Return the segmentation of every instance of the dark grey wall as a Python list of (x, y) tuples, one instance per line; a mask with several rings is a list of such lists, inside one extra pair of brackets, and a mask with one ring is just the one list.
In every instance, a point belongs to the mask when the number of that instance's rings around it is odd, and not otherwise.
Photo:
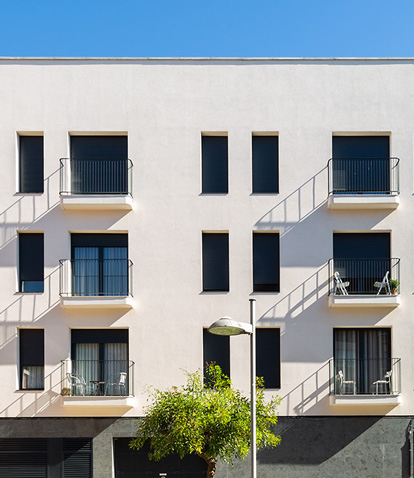
[[(258, 478), (320, 478), (324, 477), (331, 478), (409, 478), (409, 442), (407, 430), (412, 417), (350, 417), (280, 417), (275, 431), (282, 436), (282, 444), (277, 448), (260, 452), (258, 456)], [(94, 477), (105, 478), (112, 478), (113, 462), (112, 442), (115, 437), (133, 437), (139, 420), (135, 418), (5, 418), (0, 420), (0, 438), (65, 437), (93, 437), (93, 451)], [(236, 462), (233, 468), (224, 464), (219, 464), (216, 478), (248, 478), (250, 474), (250, 459), (240, 462)]]

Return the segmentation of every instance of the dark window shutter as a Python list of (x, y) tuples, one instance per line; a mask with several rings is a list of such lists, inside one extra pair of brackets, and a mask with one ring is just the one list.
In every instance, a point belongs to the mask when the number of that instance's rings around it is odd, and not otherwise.
[(71, 236), (71, 244), (72, 248), (77, 247), (128, 247), (128, 234), (118, 233), (101, 233), (96, 234), (92, 233), (88, 234), (74, 233)]
[(279, 193), (278, 174), (278, 136), (252, 136), (252, 163), (253, 185), (253, 193)]
[(21, 233), (19, 236), (19, 272), (20, 292), (43, 292), (44, 288), (44, 237), (43, 233)]
[(128, 140), (127, 136), (71, 136), (70, 141), (72, 159), (116, 159), (123, 160), (128, 157)]
[(226, 336), (214, 335), (208, 332), (207, 329), (203, 329), (203, 357), (204, 371), (207, 364), (214, 362), (221, 367), (222, 370), (225, 375), (230, 376), (230, 337)]
[(71, 338), (72, 344), (81, 343), (128, 343), (128, 329), (71, 329)]
[(374, 233), (334, 233), (333, 238), (333, 252), (334, 258), (341, 259), (390, 259), (390, 233)]
[(253, 233), (253, 290), (257, 292), (265, 292), (267, 291), (276, 292), (280, 291), (279, 276), (280, 276), (279, 253), (279, 233)]
[(203, 291), (229, 291), (229, 241), (227, 233), (203, 233)]
[(44, 366), (44, 329), (20, 329), (20, 366)]
[(389, 158), (390, 154), (389, 147), (389, 136), (332, 136), (333, 159), (350, 159)]
[(63, 478), (91, 478), (92, 474), (92, 443), (91, 439), (63, 439), (63, 454), (64, 458), (63, 467)]
[(20, 170), (20, 193), (44, 193), (44, 184), (43, 180), (44, 176), (44, 140), (43, 136), (20, 136), (19, 140)]
[(281, 384), (280, 375), (280, 329), (270, 328), (256, 328), (256, 351), (257, 363), (256, 376), (264, 378), (264, 382), (265, 388), (280, 388)]
[(228, 138), (225, 136), (202, 136), (202, 193), (211, 193), (224, 194), (228, 193)]
[(47, 478), (47, 439), (0, 439), (0, 477), (9, 478)]

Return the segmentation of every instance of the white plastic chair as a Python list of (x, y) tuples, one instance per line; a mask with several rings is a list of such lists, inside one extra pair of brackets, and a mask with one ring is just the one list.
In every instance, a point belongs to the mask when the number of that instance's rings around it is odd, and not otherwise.
[(105, 394), (107, 397), (108, 393), (108, 389), (118, 387), (119, 389), (119, 396), (126, 396), (126, 391), (127, 373), (123, 372), (112, 375), (108, 380), (108, 381), (105, 386)]
[(389, 271), (387, 271), (381, 283), (380, 281), (374, 283), (374, 286), (379, 288), (377, 294), (378, 296), (383, 288), (384, 288), (387, 294), (387, 295), (391, 295), (391, 292), (388, 278), (389, 274)]
[(86, 390), (86, 383), (83, 377), (79, 375), (68, 373), (66, 375), (67, 381), (68, 379), (69, 386), (72, 390), (76, 396), (79, 396), (78, 390), (80, 390), (80, 394), (81, 396), (85, 396)]
[(386, 389), (386, 393), (388, 394), (387, 390), (389, 390), (389, 394), (391, 394), (391, 382), (392, 370), (386, 372), (383, 379), (379, 380), (373, 382), (372, 386), (375, 387), (375, 394), (378, 395), (379, 391), (379, 386), (380, 384), (384, 384)]
[(339, 382), (339, 391), (340, 395), (343, 395), (344, 390), (344, 386), (348, 385), (352, 385), (353, 387), (353, 395), (356, 395), (356, 381), (348, 380), (344, 380), (343, 370), (339, 370), (338, 374)]
[(338, 271), (337, 273), (337, 270), (334, 274), (335, 283), (334, 294), (337, 295), (349, 295), (347, 290), (346, 289), (350, 284), (350, 282), (348, 281), (343, 282)]

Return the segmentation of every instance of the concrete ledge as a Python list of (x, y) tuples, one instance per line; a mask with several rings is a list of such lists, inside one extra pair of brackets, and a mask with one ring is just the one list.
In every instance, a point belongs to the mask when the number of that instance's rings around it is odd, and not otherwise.
[(397, 195), (374, 195), (357, 194), (353, 195), (336, 195), (328, 197), (328, 208), (331, 209), (397, 209), (400, 203), (400, 197)]
[(359, 406), (364, 405), (374, 406), (379, 405), (384, 406), (396, 406), (402, 403), (402, 398), (400, 394), (396, 395), (330, 395), (330, 405), (334, 406), (337, 405), (352, 405)]
[(351, 295), (345, 296), (333, 295), (328, 296), (329, 302), (329, 307), (384, 307), (393, 308), (399, 306), (401, 301), (400, 295)]
[(129, 396), (66, 396), (62, 396), (61, 404), (65, 407), (114, 407), (125, 408), (130, 409), (136, 407), (136, 401), (135, 397)]
[(126, 195), (71, 195), (69, 196), (60, 196), (60, 202), (62, 209), (75, 210), (133, 210), (133, 197)]
[(107, 309), (109, 308), (132, 309), (135, 304), (133, 297), (104, 296), (106, 297), (60, 297), (60, 304), (63, 308), (76, 309), (98, 309), (103, 308)]

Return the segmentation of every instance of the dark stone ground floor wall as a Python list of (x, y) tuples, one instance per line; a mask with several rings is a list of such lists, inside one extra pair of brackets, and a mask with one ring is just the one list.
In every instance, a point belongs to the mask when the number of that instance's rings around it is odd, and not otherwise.
[[(261, 451), (258, 455), (258, 478), (347, 478), (408, 478), (410, 474), (410, 444), (408, 429), (413, 416), (379, 417), (348, 416), (346, 417), (280, 417), (275, 432), (282, 436), (282, 444), (275, 449)], [(5, 418), (0, 420), (0, 438), (82, 438), (93, 438), (93, 462), (94, 478), (113, 478), (113, 438), (134, 437), (139, 418)], [(250, 474), (250, 459), (240, 462), (236, 462), (233, 468), (224, 464), (219, 464), (216, 478), (248, 478)]]

